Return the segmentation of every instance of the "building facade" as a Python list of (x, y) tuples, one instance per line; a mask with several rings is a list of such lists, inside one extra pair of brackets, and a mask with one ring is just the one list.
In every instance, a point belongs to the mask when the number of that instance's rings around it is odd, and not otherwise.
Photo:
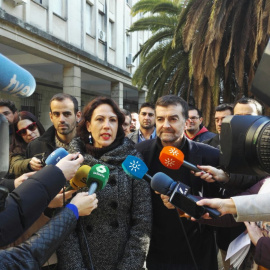
[(145, 101), (146, 89), (139, 92), (137, 88), (132, 85), (131, 81), (132, 75), (139, 63), (139, 58), (133, 62), (133, 57), (140, 47), (149, 37), (151, 33), (143, 31), (134, 33), (128, 33), (129, 26), (141, 16), (132, 17), (130, 13), (132, 5), (137, 1), (131, 0), (0, 0), (0, 52), (11, 60), (28, 70), (35, 78), (37, 85), (35, 93), (27, 98), (14, 97), (0, 92), (0, 97), (13, 100), (19, 110), (29, 110), (39, 117), (46, 128), (51, 124), (49, 118), (49, 100), (56, 93), (63, 92), (75, 95), (82, 107), (95, 97), (100, 95), (112, 97), (121, 107), (133, 111), (137, 111), (138, 107)]

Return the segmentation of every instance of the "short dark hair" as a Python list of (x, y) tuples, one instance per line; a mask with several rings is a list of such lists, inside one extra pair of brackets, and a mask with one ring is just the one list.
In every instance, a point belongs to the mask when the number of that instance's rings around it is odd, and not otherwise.
[(50, 112), (51, 110), (51, 105), (52, 101), (56, 100), (59, 101), (66, 100), (64, 99), (69, 99), (73, 102), (74, 106), (74, 113), (76, 114), (79, 110), (78, 106), (78, 102), (76, 98), (73, 96), (66, 93), (59, 93), (57, 94), (56, 94), (51, 98), (50, 103)]
[(26, 111), (22, 111), (20, 112), (19, 112), (15, 122), (12, 124), (13, 128), (12, 142), (10, 148), (11, 155), (16, 155), (20, 154), (21, 155), (25, 155), (26, 147), (27, 145), (21, 136), (19, 136), (16, 132), (18, 129), (18, 122), (25, 119), (29, 120), (33, 122), (36, 122), (38, 130), (39, 130), (40, 136), (45, 132), (45, 130), (43, 126), (36, 116), (31, 113), (32, 112)]
[(216, 113), (218, 111), (224, 111), (229, 110), (233, 116), (233, 105), (228, 103), (224, 103), (219, 105), (215, 108)]
[(125, 116), (129, 116), (131, 119), (131, 115), (130, 111), (127, 110), (123, 108), (119, 110), (121, 110), (121, 111), (124, 115)]
[(192, 110), (196, 110), (200, 118), (202, 117), (202, 111), (197, 108), (198, 107), (193, 106), (189, 106), (189, 107), (188, 111)]
[(233, 107), (234, 109), (237, 104), (254, 104), (256, 108), (257, 112), (258, 115), (262, 115), (263, 113), (263, 109), (264, 109), (262, 105), (256, 100), (248, 97), (243, 97), (241, 98), (235, 102)]
[(188, 105), (186, 101), (182, 98), (175, 95), (167, 95), (160, 97), (157, 101), (155, 105), (155, 109), (158, 106), (165, 107), (169, 107), (167, 106), (173, 105), (178, 106), (176, 105), (181, 105), (182, 109), (182, 114), (185, 120), (189, 119), (188, 118)]
[(149, 102), (146, 102), (144, 103), (140, 106), (139, 113), (141, 112), (142, 108), (148, 107), (153, 109), (154, 111), (155, 109), (155, 105), (154, 104)]
[(1, 99), (0, 102), (0, 107), (4, 106), (9, 108), (13, 113), (14, 114), (17, 110), (17, 109), (13, 101)]
[(103, 104), (107, 104), (111, 106), (118, 119), (118, 127), (117, 136), (123, 134), (124, 134), (124, 132), (122, 126), (125, 120), (125, 118), (123, 114), (118, 106), (115, 102), (115, 101), (110, 98), (106, 97), (96, 97), (96, 98), (89, 102), (84, 108), (82, 113), (82, 117), (80, 123), (78, 124), (77, 133), (80, 138), (86, 143), (90, 142), (89, 141), (89, 133), (86, 127), (86, 122), (90, 122), (94, 111), (97, 107)]

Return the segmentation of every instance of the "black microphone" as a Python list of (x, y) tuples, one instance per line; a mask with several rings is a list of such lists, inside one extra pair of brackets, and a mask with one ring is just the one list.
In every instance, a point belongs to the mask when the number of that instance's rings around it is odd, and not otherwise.
[(160, 193), (165, 195), (170, 196), (169, 202), (178, 208), (192, 217), (198, 219), (207, 212), (212, 218), (216, 218), (220, 216), (220, 212), (215, 209), (205, 206), (199, 206), (195, 203), (200, 200), (195, 196), (190, 194), (190, 187), (181, 182), (176, 182), (168, 176), (162, 172), (158, 172), (152, 177), (151, 184), (151, 188)]

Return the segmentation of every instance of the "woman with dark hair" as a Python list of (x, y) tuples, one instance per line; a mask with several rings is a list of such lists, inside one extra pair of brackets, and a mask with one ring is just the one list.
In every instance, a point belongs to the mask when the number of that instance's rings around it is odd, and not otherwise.
[(12, 138), (12, 142), (10, 148), (10, 163), (9, 174), (13, 174), (16, 178), (27, 172), (40, 170), (42, 167), (41, 160), (35, 157), (27, 159), (25, 157), (26, 148), (29, 142), (35, 139), (40, 136), (45, 132), (44, 128), (38, 119), (31, 113), (27, 111), (23, 111), (18, 114), (17, 120), (13, 124), (13, 128), (14, 130)]
[(144, 180), (134, 179), (126, 174), (121, 165), (128, 155), (141, 157), (134, 147), (134, 143), (125, 136), (122, 126), (124, 120), (124, 116), (117, 105), (112, 99), (104, 97), (97, 97), (84, 107), (82, 119), (77, 130), (78, 137), (73, 139), (70, 145), (70, 153), (79, 152), (84, 156), (84, 164), (91, 166), (97, 164), (101, 164), (109, 167), (110, 175), (107, 185), (101, 190), (96, 193), (99, 203), (99, 207), (92, 212), (91, 218), (81, 217), (76, 229), (63, 243), (58, 250), (58, 269), (72, 270), (91, 269), (99, 270), (103, 269), (110, 270), (116, 269), (121, 270), (135, 270), (142, 269), (148, 248), (149, 244), (151, 227), (151, 200), (149, 184)]

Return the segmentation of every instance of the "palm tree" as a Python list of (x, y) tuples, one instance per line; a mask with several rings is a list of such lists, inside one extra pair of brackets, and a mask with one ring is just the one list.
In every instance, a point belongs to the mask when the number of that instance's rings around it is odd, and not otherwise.
[(147, 30), (152, 32), (152, 36), (142, 45), (139, 51), (134, 57), (135, 59), (140, 54), (140, 64), (133, 76), (133, 84), (137, 85), (140, 90), (145, 85), (148, 89), (148, 100), (155, 101), (162, 95), (169, 93), (178, 94), (179, 90), (183, 92), (182, 95), (187, 96), (186, 90), (188, 89), (189, 79), (186, 75), (188, 72), (188, 53), (184, 52), (181, 34), (176, 36), (175, 42), (176, 46), (172, 47), (172, 43), (178, 21), (178, 16), (181, 12), (182, 6), (179, 1), (161, 0), (144, 0), (136, 3), (132, 9), (132, 15), (135, 15), (140, 12), (147, 13), (147, 11), (150, 15), (139, 20), (132, 25), (129, 31), (131, 32)]
[[(205, 124), (209, 125), (211, 112), (215, 106), (222, 102), (232, 102), (243, 95), (250, 96), (249, 92), (253, 77), (264, 49), (268, 41), (270, 32), (270, 1), (264, 0), (217, 0), (153, 1), (140, 0), (133, 8), (133, 14), (140, 12), (150, 12), (151, 16), (138, 21), (132, 26), (131, 31), (146, 30), (152, 31), (153, 35), (142, 47), (138, 53), (143, 57), (132, 81), (140, 87), (146, 86), (149, 90), (148, 97), (154, 97), (154, 100), (165, 93), (173, 93), (182, 96), (190, 102), (194, 97), (196, 107), (203, 110)], [(167, 13), (166, 9), (161, 10), (162, 5), (175, 7), (174, 12)], [(150, 17), (161, 23), (151, 26)], [(163, 32), (167, 39), (166, 44), (158, 33)], [(171, 23), (167, 27), (165, 18), (171, 19)], [(147, 66), (143, 71), (140, 69)], [(148, 43), (151, 38), (152, 42)]]

